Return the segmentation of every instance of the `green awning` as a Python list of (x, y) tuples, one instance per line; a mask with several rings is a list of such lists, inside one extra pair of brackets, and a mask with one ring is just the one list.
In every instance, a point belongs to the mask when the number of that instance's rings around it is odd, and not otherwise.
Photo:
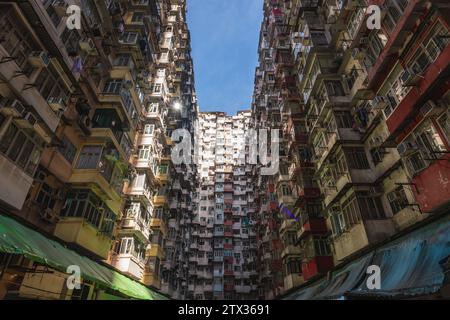
[(67, 248), (55, 241), (47, 238), (43, 235), (23, 225), (11, 218), (0, 215), (0, 252), (23, 255), (31, 260), (48, 266), (62, 272), (66, 272), (68, 266), (73, 265), (79, 266), (83, 278), (94, 282), (102, 287), (111, 289), (119, 292), (131, 298), (149, 300), (167, 300), (166, 297), (148, 288), (139, 282), (125, 276), (120, 273), (102, 265)]

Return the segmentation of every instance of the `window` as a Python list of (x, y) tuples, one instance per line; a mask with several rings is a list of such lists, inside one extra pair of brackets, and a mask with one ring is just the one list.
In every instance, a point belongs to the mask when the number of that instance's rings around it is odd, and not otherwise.
[(146, 124), (144, 128), (144, 134), (147, 135), (152, 135), (154, 131), (154, 127), (156, 127), (152, 124)]
[(48, 208), (52, 210), (55, 204), (55, 189), (51, 188), (47, 183), (42, 183), (41, 189), (40, 190), (36, 199), (36, 202), (39, 203), (41, 208), (46, 209)]
[(123, 32), (121, 37), (120, 41), (124, 43), (136, 43), (138, 36), (139, 35), (135, 32)]
[(160, 93), (162, 88), (162, 85), (160, 84), (155, 84), (153, 90), (154, 93)]
[(58, 146), (58, 150), (70, 164), (72, 164), (76, 154), (77, 150), (76, 148), (70, 141), (66, 136), (63, 136), (61, 140), (61, 144), (62, 145)]
[(362, 214), (364, 218), (368, 220), (382, 219), (386, 218), (380, 197), (374, 195), (367, 191), (358, 191), (356, 193), (361, 214)]
[(144, 17), (144, 13), (142, 12), (135, 12), (132, 17), (132, 22), (139, 22), (139, 23), (143, 22)]
[(301, 261), (297, 260), (292, 260), (287, 263), (287, 274), (300, 274), (301, 272)]
[(159, 174), (163, 174), (163, 175), (168, 173), (168, 165), (166, 164), (162, 164), (164, 165), (160, 165), (159, 170)]
[(83, 146), (82, 150), (81, 150), (79, 158), (78, 157), (77, 169), (93, 169), (97, 168), (98, 163), (99, 163), (102, 152), (102, 146), (91, 146), (87, 145), (89, 146)]
[(67, 196), (66, 201), (61, 211), (61, 217), (81, 217), (99, 230), (109, 236), (111, 237), (116, 217), (116, 215), (110, 211), (98, 197), (90, 191), (84, 190), (76, 190), (68, 193)]
[(290, 187), (288, 185), (284, 184), (281, 187), (281, 192), (283, 196), (290, 196), (292, 194), (291, 191)]
[(325, 81), (326, 90), (327, 90), (329, 96), (344, 96), (345, 94), (341, 82), (336, 80), (327, 80), (329, 81)]
[(406, 0), (388, 0), (386, 3), (387, 10), (386, 15), (383, 21), (383, 25), (386, 29), (388, 32), (392, 32), (394, 28), (403, 14), (404, 9), (406, 8), (407, 2)]
[(414, 131), (412, 135), (405, 143), (409, 144), (408, 148), (412, 149), (414, 151), (408, 150), (411, 152), (404, 158), (409, 172), (413, 175), (419, 172), (428, 166), (429, 162), (437, 159), (443, 155), (446, 149), (445, 145), (442, 138), (432, 123), (427, 121), (418, 129)]
[(356, 68), (356, 66), (353, 66), (349, 75), (348, 74), (346, 78), (348, 87), (351, 90), (358, 77), (358, 72)]
[(43, 143), (37, 136), (31, 135), (20, 129), (13, 123), (11, 123), (1, 138), (0, 143), (0, 151), (4, 154), (13, 162), (31, 176), (33, 176), (39, 162)]
[(439, 125), (442, 131), (443, 132), (448, 144), (450, 144), (450, 112), (446, 112), (448, 113), (443, 114), (438, 120)]
[(123, 81), (120, 79), (113, 79), (106, 82), (103, 92), (104, 91), (106, 93), (110, 93), (119, 94), (122, 87)]
[(315, 255), (320, 256), (329, 256), (331, 255), (331, 251), (329, 246), (328, 241), (326, 237), (316, 236), (314, 236), (314, 243)]
[(401, 185), (394, 190), (388, 193), (387, 194), (387, 198), (390, 204), (391, 209), (393, 214), (395, 215), (396, 214), (404, 208), (410, 205), (404, 189)]
[(7, 5), (9, 6), (2, 6), (0, 16), (0, 39), (2, 39), (2, 46), (8, 53), (8, 55), (14, 57), (17, 65), (29, 76), (34, 68), (27, 62), (31, 52), (39, 49), (33, 40), (33, 35), (24, 28), (26, 27), (19, 23), (21, 20), (16, 14), (13, 6)]
[(336, 111), (334, 115), (335, 115), (336, 123), (339, 129), (340, 128), (352, 128), (354, 121), (350, 111)]
[(369, 163), (367, 159), (365, 151), (363, 147), (345, 147), (344, 150), (348, 163), (349, 168), (354, 169), (370, 169)]
[(60, 78), (56, 70), (49, 64), (49, 67), (41, 69), (39, 74), (35, 81), (34, 85), (46, 101), (63, 99), (64, 104), (68, 101), (69, 91), (63, 84), (64, 82)]

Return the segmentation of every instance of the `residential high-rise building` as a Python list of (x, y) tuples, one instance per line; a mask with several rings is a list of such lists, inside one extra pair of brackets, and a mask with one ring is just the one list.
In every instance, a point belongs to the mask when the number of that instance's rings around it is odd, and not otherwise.
[[(14, 237), (24, 225), (40, 232), (28, 231), (41, 240), (22, 238), (27, 249), (1, 252), (2, 274), (0, 289), (0, 297), (79, 299), (126, 298), (162, 298), (158, 290), (176, 298), (183, 298), (186, 290), (187, 261), (184, 254), (190, 226), (182, 221), (192, 215), (191, 193), (195, 185), (195, 165), (173, 165), (171, 159), (171, 133), (180, 127), (192, 132), (197, 113), (192, 60), (190, 56), (189, 32), (185, 20), (185, 1), (152, 0), (108, 1), (77, 1), (13, 1), (0, 4), (1, 106), (0, 112), (1, 170), (0, 198), (2, 202), (2, 225), (8, 223), (12, 245), (20, 245)], [(71, 266), (79, 267), (81, 289), (68, 289), (65, 284)], [(65, 13), (70, 3), (80, 7), (80, 28), (69, 27), (70, 17)], [(45, 250), (61, 244), (67, 247), (56, 254)]]
[(195, 201), (197, 210), (192, 221), (192, 233), (189, 256), (190, 270), (188, 284), (189, 297), (197, 299), (253, 299), (257, 298), (256, 255), (256, 235), (254, 227), (255, 219), (253, 207), (254, 197), (252, 183), (252, 166), (249, 162), (248, 132), (252, 126), (251, 111), (240, 111), (236, 116), (228, 116), (222, 112), (207, 112), (199, 114), (196, 135), (198, 182)]
[[(403, 268), (405, 274), (389, 285), (388, 294), (402, 293), (408, 297), (410, 288), (425, 286), (423, 277), (414, 281), (406, 279), (409, 271), (420, 269), (414, 262), (388, 261), (387, 254), (400, 257), (408, 251), (421, 246), (421, 240), (448, 229), (449, 191), (447, 183), (449, 139), (448, 121), (449, 109), (449, 21), (443, 1), (346, 1), (295, 0), (291, 1), (265, 1), (259, 48), (259, 65), (256, 71), (254, 97), (252, 109), (256, 125), (262, 128), (280, 129), (280, 167), (277, 176), (259, 176), (255, 192), (258, 196), (261, 241), (260, 286), (265, 298), (272, 298), (283, 293), (291, 293), (287, 298), (320, 298), (341, 296), (362, 283), (359, 294), (367, 293), (363, 274), (370, 263), (379, 266), (384, 277), (389, 277), (394, 267)], [(438, 251), (442, 259), (449, 253), (440, 249), (446, 238), (443, 234), (422, 250), (433, 272), (440, 273), (439, 261), (427, 256), (427, 252)], [(436, 289), (413, 294), (434, 296)], [(348, 281), (337, 285), (343, 274), (348, 274)], [(393, 239), (401, 239), (403, 247), (394, 246)], [(379, 19), (380, 26), (376, 27), (375, 19)], [(378, 8), (381, 15), (374, 18)]]
[(232, 115), (222, 112), (200, 112), (197, 100), (189, 31), (186, 20), (186, 0), (28, 0), (0, 2), (0, 299), (208, 299), (246, 299), (449, 298), (450, 250), (450, 156), (450, 19), (447, 0), (265, 0), (258, 46), (259, 59), (256, 71), (251, 109)]

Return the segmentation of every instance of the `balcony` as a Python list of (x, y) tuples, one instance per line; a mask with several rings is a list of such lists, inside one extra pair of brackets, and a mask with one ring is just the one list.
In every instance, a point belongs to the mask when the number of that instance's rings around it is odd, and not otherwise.
[(283, 250), (281, 254), (282, 259), (286, 258), (287, 256), (298, 255), (296, 256), (301, 255), (302, 251), (300, 247), (292, 245), (287, 245)]
[(146, 222), (142, 219), (139, 218), (140, 214), (138, 213), (134, 216), (132, 216), (128, 215), (122, 219), (121, 228), (120, 232), (122, 233), (120, 234), (135, 234), (141, 239), (145, 241), (149, 239), (150, 233), (150, 223)]
[(1, 154), (0, 155), (0, 175), (2, 178), (2, 183), (0, 183), (0, 199), (6, 203), (18, 209), (21, 209), (24, 203), (29, 190), (33, 182), (33, 178), (22, 170), (12, 162)]
[(298, 229), (297, 234), (297, 239), (301, 239), (306, 236), (312, 233), (313, 234), (326, 234), (328, 231), (325, 218), (310, 216), (307, 215), (309, 214), (305, 213), (301, 215), (301, 217), (302, 223), (300, 228)]
[(150, 225), (151, 229), (160, 229), (163, 234), (167, 234), (167, 228), (166, 224), (162, 219), (156, 218), (152, 218), (150, 221)]
[(143, 283), (147, 286), (152, 286), (159, 289), (160, 287), (161, 289), (161, 280), (158, 275), (153, 272), (145, 270), (144, 273), (142, 280)]
[(120, 254), (115, 256), (114, 256), (111, 263), (115, 268), (139, 281), (141, 280), (144, 274), (144, 261), (130, 254)]
[(162, 207), (166, 205), (168, 205), (168, 201), (166, 196), (164, 195), (156, 195), (158, 196), (154, 196), (153, 201), (155, 207)]
[(161, 246), (157, 244), (151, 244), (151, 248), (146, 250), (146, 257), (157, 257), (161, 260), (164, 260), (165, 258), (165, 253)]
[(107, 181), (108, 175), (105, 179), (105, 171), (98, 169), (74, 169), (70, 178), (69, 183), (76, 185), (80, 185), (87, 186), (93, 190), (99, 193), (107, 199), (106, 202), (115, 213), (118, 213), (120, 210), (120, 206), (122, 202), (121, 193), (121, 188), (115, 188)]
[(111, 235), (99, 232), (99, 229), (90, 223), (89, 223), (82, 217), (61, 217), (55, 228), (54, 235), (66, 242), (75, 244), (95, 254), (104, 260), (108, 258), (109, 251), (111, 247), (112, 240)]

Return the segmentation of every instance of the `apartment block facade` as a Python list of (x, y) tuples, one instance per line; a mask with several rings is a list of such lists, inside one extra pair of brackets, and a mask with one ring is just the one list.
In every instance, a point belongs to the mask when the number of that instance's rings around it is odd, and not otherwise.
[[(279, 174), (272, 177), (259, 177), (255, 193), (259, 195), (262, 243), (261, 290), (266, 298), (272, 298), (299, 286), (303, 287), (353, 261), (364, 253), (425, 223), (449, 213), (448, 175), (448, 156), (450, 133), (448, 129), (449, 103), (449, 27), (448, 12), (443, 1), (341, 1), (295, 0), (291, 1), (265, 1), (259, 48), (259, 65), (256, 71), (254, 97), (252, 109), (255, 123), (262, 127), (281, 129), (280, 166)], [(380, 28), (372, 28), (370, 5), (376, 5), (380, 10)], [(300, 290), (298, 296), (308, 292)], [(286, 209), (294, 215), (286, 214)]]
[[(174, 144), (170, 138), (173, 130), (183, 128), (192, 131), (197, 112), (189, 34), (185, 20), (185, 1), (164, 0), (96, 1), (7, 1), (1, 3), (0, 68), (1, 79), (0, 140), (2, 144), (0, 198), (5, 221), (19, 228), (27, 226), (32, 234), (41, 239), (39, 243), (30, 243), (27, 250), (17, 252), (1, 251), (2, 270), (0, 297), (6, 298), (85, 299), (122, 298), (164, 298), (158, 291), (183, 299), (187, 287), (181, 282), (188, 266), (183, 253), (189, 233), (189, 225), (182, 221), (192, 214), (191, 192), (195, 185), (195, 166), (172, 165), (170, 154)], [(68, 276), (66, 268), (73, 264), (81, 266), (81, 288), (67, 289), (65, 285)], [(80, 28), (68, 28), (68, 5), (77, 5), (80, 9)], [(47, 244), (56, 247), (58, 242), (66, 246), (59, 256), (44, 256), (49, 253), (41, 248)], [(91, 267), (82, 268), (87, 258)]]
[(249, 161), (249, 130), (252, 126), (251, 111), (240, 111), (234, 116), (228, 116), (222, 112), (203, 112), (199, 114), (196, 130), (196, 159), (198, 171), (198, 183), (195, 197), (196, 213), (193, 219), (189, 258), (190, 269), (188, 286), (191, 299), (257, 299), (256, 244), (254, 203), (252, 166)]

